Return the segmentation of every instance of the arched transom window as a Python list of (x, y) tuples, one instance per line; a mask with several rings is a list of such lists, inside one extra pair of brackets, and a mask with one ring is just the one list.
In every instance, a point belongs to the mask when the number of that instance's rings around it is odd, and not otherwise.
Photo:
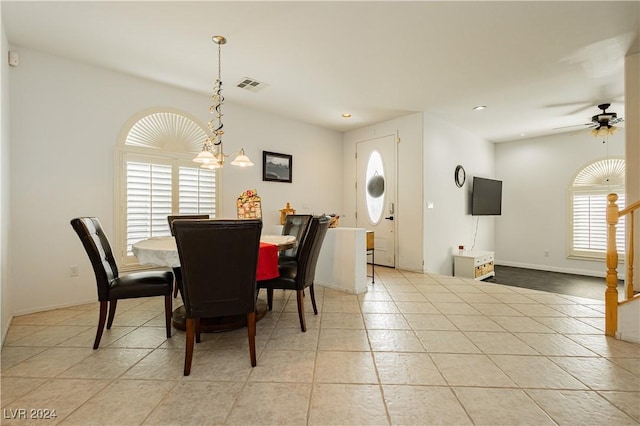
[(199, 152), (206, 137), (205, 128), (183, 112), (168, 110), (145, 111), (134, 117), (124, 127), (118, 149), (117, 176), (119, 182), (116, 201), (116, 211), (119, 259), (124, 266), (135, 264), (136, 260), (131, 251), (131, 246), (141, 239), (170, 235), (167, 216), (174, 214), (208, 214), (214, 218), (216, 214), (216, 170), (203, 169), (191, 160)]
[[(625, 207), (625, 161), (621, 158), (610, 158), (593, 162), (577, 172), (569, 190), (569, 198), (571, 219), (570, 227), (570, 245), (569, 256), (576, 257), (598, 258), (604, 259), (606, 254), (607, 240), (606, 208), (607, 204), (607, 194), (614, 192), (619, 195), (618, 204), (621, 209)], [(622, 218), (618, 224), (616, 237), (618, 252), (624, 254), (625, 231), (624, 221)]]

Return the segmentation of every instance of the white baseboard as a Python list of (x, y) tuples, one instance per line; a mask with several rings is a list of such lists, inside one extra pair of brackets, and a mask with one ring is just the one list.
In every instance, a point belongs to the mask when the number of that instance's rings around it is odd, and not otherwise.
[(360, 288), (350, 287), (350, 288), (332, 284), (329, 283), (325, 283), (316, 281), (314, 284), (315, 285), (335, 290), (337, 290), (352, 294), (359, 294), (366, 293), (367, 291), (367, 287), (365, 286)]
[(60, 309), (87, 304), (95, 303), (98, 302), (97, 297), (85, 300), (76, 301), (72, 303), (51, 305), (28, 309), (17, 312), (15, 312), (13, 317), (35, 313), (57, 309)]
[(616, 331), (616, 339), (623, 341), (629, 342), (631, 343), (640, 344), (640, 336), (632, 334), (624, 334), (618, 331)]
[[(499, 266), (505, 266), (522, 268), (546, 271), (564, 273), (577, 275), (597, 277), (602, 278), (606, 278), (606, 269), (601, 272), (579, 269), (555, 267), (555, 266), (531, 264), (518, 262), (502, 261), (496, 261), (495, 264)], [(624, 280), (624, 275), (619, 272), (618, 277), (619, 279)]]
[(9, 328), (12, 322), (14, 317), (12, 315), (7, 322), (2, 324), (0, 348), (4, 347), (4, 343), (8, 333)]

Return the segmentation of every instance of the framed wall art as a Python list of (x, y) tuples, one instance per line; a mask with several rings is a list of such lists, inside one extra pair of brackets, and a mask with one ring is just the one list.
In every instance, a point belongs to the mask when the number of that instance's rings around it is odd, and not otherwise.
[(263, 181), (287, 182), (292, 183), (292, 155), (263, 151)]

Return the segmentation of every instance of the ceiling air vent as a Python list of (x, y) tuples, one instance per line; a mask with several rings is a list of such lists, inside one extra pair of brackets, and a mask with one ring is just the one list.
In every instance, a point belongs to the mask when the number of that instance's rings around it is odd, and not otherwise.
[(261, 82), (249, 77), (244, 77), (246, 78), (241, 79), (239, 83), (238, 82), (237, 87), (241, 88), (255, 92), (257, 92), (268, 86), (268, 84)]

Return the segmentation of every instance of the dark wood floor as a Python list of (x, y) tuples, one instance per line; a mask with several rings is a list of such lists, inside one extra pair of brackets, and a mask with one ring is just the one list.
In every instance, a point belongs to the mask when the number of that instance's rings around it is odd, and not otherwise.
[[(496, 276), (484, 280), (484, 281), (513, 286), (533, 289), (594, 299), (604, 300), (604, 293), (606, 289), (606, 283), (604, 278), (586, 276), (554, 272), (512, 267), (496, 265), (495, 268)], [(624, 294), (624, 284), (619, 280), (618, 287), (619, 294)]]

